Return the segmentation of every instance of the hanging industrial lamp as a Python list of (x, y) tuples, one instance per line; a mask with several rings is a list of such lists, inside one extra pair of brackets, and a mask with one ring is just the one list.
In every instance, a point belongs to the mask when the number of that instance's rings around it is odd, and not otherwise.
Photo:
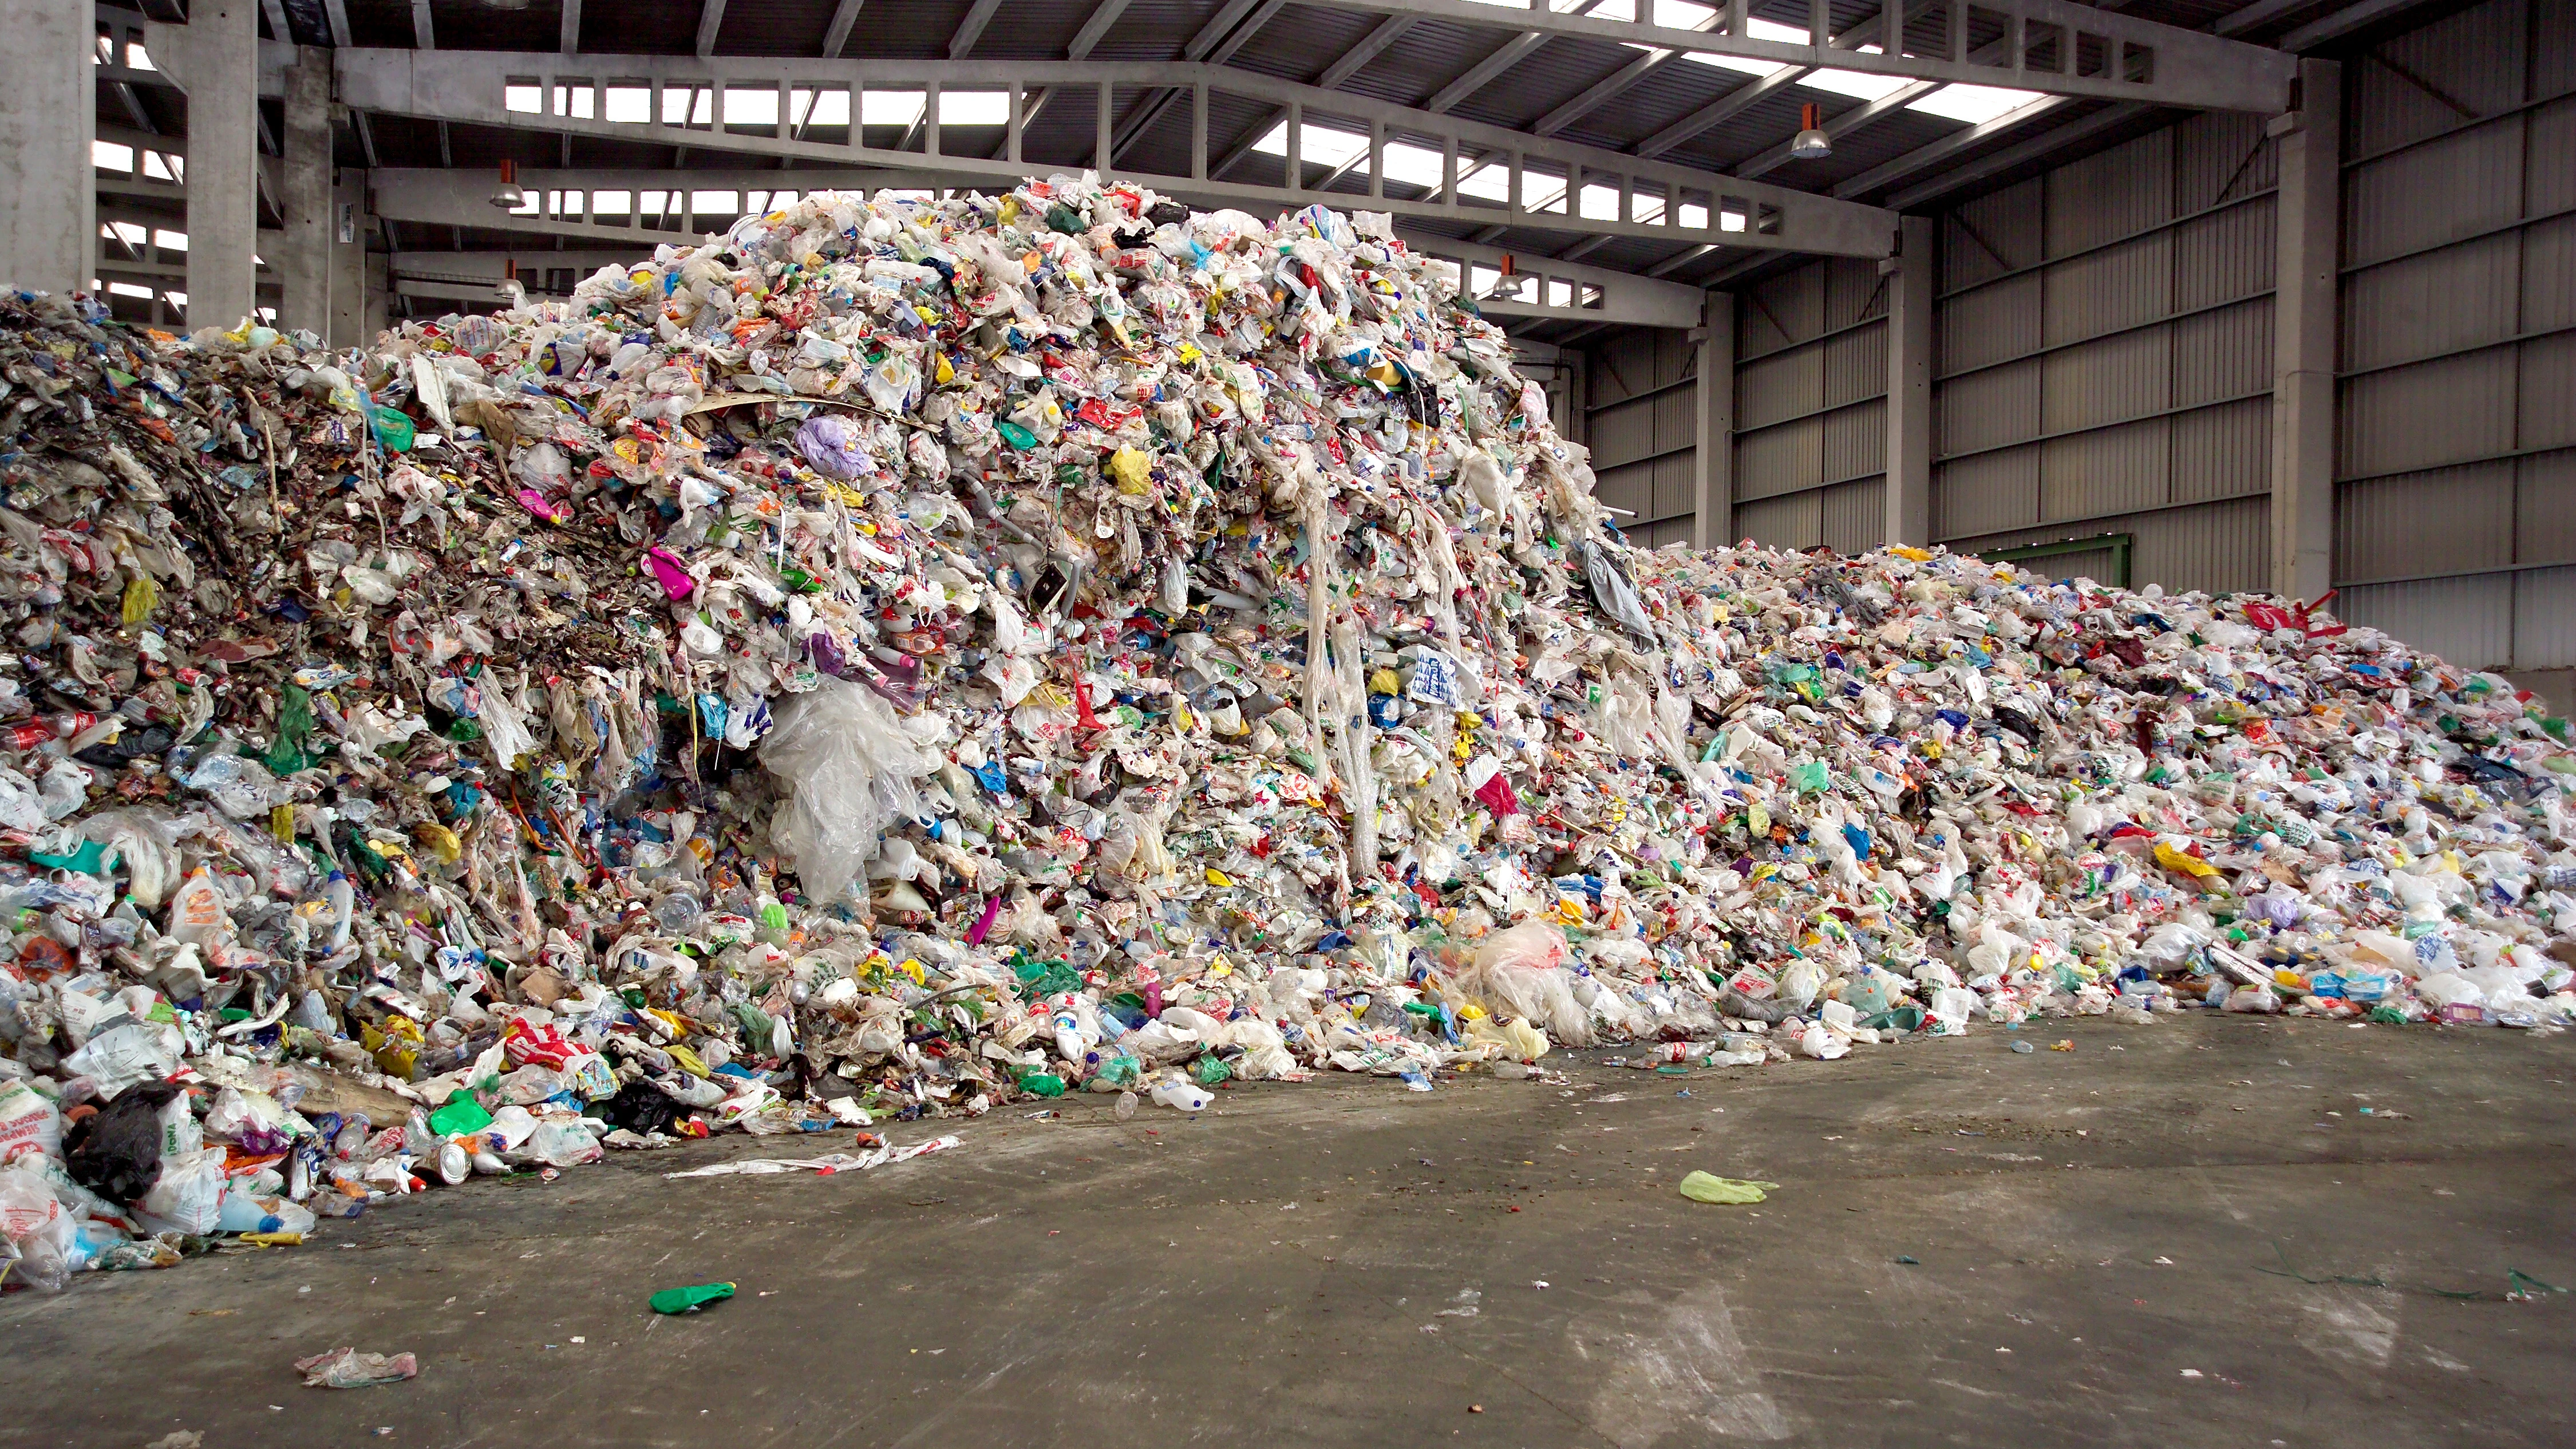
[(525, 204), (526, 196), (515, 180), (515, 161), (505, 159), (500, 162), (500, 186), (488, 199), (494, 207), (506, 210), (516, 210)]
[(1832, 153), (1831, 139), (1821, 128), (1820, 106), (1814, 103), (1807, 103), (1802, 108), (1802, 128), (1791, 143), (1790, 154), (1793, 159), (1812, 160), (1828, 158)]

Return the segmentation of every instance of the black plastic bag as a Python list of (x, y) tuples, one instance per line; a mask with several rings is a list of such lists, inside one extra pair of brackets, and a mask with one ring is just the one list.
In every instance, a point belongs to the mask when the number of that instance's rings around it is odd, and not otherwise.
[(64, 1139), (67, 1171), (75, 1181), (117, 1204), (130, 1204), (141, 1198), (155, 1183), (161, 1170), (161, 1110), (184, 1089), (168, 1082), (148, 1082), (134, 1086), (95, 1114), (74, 1124)]
[(680, 1104), (648, 1080), (639, 1079), (625, 1084), (605, 1107), (602, 1115), (612, 1126), (642, 1134), (668, 1130), (678, 1114)]

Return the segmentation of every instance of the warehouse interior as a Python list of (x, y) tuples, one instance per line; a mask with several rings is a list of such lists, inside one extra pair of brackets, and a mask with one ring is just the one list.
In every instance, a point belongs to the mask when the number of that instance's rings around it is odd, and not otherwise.
[(1591, 446), (1601, 496), (1638, 542), (1864, 549), (1930, 543), (2127, 586), (2327, 596), (2335, 613), (2576, 704), (2576, 126), (2576, 0), (2155, 0), (2129, 5), (1608, 0), (238, 0), (5, 0), (9, 110), (0, 114), (0, 250), (20, 284), (103, 288), (120, 316), (173, 328), (260, 314), (348, 346), (392, 320), (566, 296), (581, 275), (816, 189), (989, 189), (1021, 175), (1093, 169), (1195, 202), (1267, 214), (1311, 202), (1391, 212), (1412, 247), (1450, 261), (1551, 387), (1563, 431)]

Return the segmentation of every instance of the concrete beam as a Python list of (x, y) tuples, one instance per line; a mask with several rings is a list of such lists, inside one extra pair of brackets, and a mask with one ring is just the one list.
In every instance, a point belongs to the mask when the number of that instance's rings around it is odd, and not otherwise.
[[(636, 210), (643, 192), (731, 192), (742, 202), (754, 191), (918, 189), (928, 185), (974, 186), (976, 179), (892, 170), (519, 170), (520, 187), (540, 202), (538, 211), (522, 214), (491, 208), (485, 198), (491, 182), (480, 174), (432, 168), (379, 170), (371, 176), (376, 215), (396, 221), (444, 225), (459, 223), (581, 243), (583, 257), (632, 261), (662, 243), (693, 244), (735, 222), (739, 211), (700, 217), (686, 211), (649, 216)], [(1442, 237), (1419, 229), (1403, 229), (1409, 250), (1459, 265), (1464, 286), (1469, 267), (1482, 266), (1530, 278), (1536, 300), (1479, 299), (1479, 308), (1492, 319), (1579, 321), (1680, 328), (1698, 324), (1701, 292), (1695, 287)], [(598, 211), (598, 192), (625, 192), (627, 208), (612, 215)], [(562, 253), (530, 252), (526, 265), (570, 266)], [(562, 211), (548, 215), (545, 200), (560, 192), (566, 200)]]
[[(1343, 197), (1296, 187), (1120, 172), (1170, 195), (1218, 205), (1294, 206), (1321, 199), (1420, 220), (1772, 250), (1879, 257), (1894, 246), (1894, 215), (1876, 208), (1299, 84), (1228, 66), (1167, 62), (869, 61), (864, 63), (745, 57), (712, 61), (652, 55), (562, 57), (551, 53), (472, 53), (347, 50), (338, 52), (343, 97), (353, 108), (456, 122), (718, 150), (771, 161), (918, 169), (975, 178), (979, 185), (1014, 184), (1032, 170), (1028, 162), (894, 149), (795, 135), (759, 134), (749, 126), (694, 128), (605, 119), (605, 104), (586, 117), (509, 109), (506, 88), (523, 85), (550, 99), (556, 82), (597, 84), (602, 76), (645, 87), (911, 89), (1077, 88), (1087, 94), (1102, 85), (1208, 91), (1384, 128), (1389, 136), (1438, 151), (1453, 143), (1462, 154), (1516, 154), (1512, 175), (1525, 181), (1545, 171), (1595, 181), (1624, 177), (1637, 190), (1669, 193), (1663, 220), (1643, 223), (1532, 208), (1536, 184), (1519, 186), (1506, 202), (1488, 204), (1422, 187), (1418, 196)], [(1193, 108), (1194, 152), (1205, 118)], [(1681, 224), (1704, 204), (1704, 224)]]
[[(2008, 31), (2026, 39), (2001, 61), (1837, 50), (1829, 47), (1826, 6), (1815, 4), (1816, 23), (1806, 44), (1558, 11), (1544, 4), (1528, 8), (1477, 3), (1473, 0), (1309, 0), (1326, 8), (1433, 20), (1466, 27), (1759, 60), (1788, 66), (1827, 67), (1914, 80), (1983, 85), (2173, 107), (2276, 113), (2287, 107), (2295, 60), (2279, 51), (2059, 0), (1999, 0), (1976, 7), (2006, 20)], [(2078, 73), (2076, 35), (2137, 58), (2146, 80), (2129, 80), (2127, 65), (2101, 66), (2092, 74)], [(2053, 40), (2060, 64), (2046, 71), (2029, 65), (2030, 52)], [(2400, 0), (2367, 0), (2371, 4), (2395, 5)]]
[(0, 53), (0, 284), (66, 294), (89, 286), (97, 232), (91, 153), (96, 104), (93, 92), (92, 18), (89, 0), (0, 0), (0, 34), (8, 38)]
[[(1539, 302), (1479, 298), (1477, 305), (1489, 317), (1584, 321), (1669, 328), (1689, 328), (1699, 324), (1703, 297), (1699, 288), (1527, 253), (1514, 254), (1498, 248), (1408, 230), (1406, 248), (1416, 254), (1459, 263), (1511, 268), (1513, 275), (1533, 278)], [(1571, 294), (1563, 306), (1546, 300), (1560, 294)]]
[(2275, 380), (2272, 427), (2272, 591), (2285, 597), (2313, 601), (2331, 586), (2335, 494), (2334, 461), (2340, 196), (2341, 87), (2336, 62), (2302, 61), (2299, 109), (2274, 121), (2270, 133), (2279, 140), (2279, 178), (2276, 205)]

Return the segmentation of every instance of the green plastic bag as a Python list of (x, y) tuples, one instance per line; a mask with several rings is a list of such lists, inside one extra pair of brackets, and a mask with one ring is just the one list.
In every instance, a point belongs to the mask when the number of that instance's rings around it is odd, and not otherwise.
[(1726, 1205), (1740, 1205), (1760, 1203), (1766, 1200), (1766, 1189), (1778, 1188), (1777, 1183), (1719, 1177), (1703, 1171), (1692, 1171), (1678, 1185), (1682, 1195), (1698, 1202)]
[(669, 1315), (695, 1311), (706, 1304), (735, 1296), (736, 1284), (722, 1283), (695, 1285), (656, 1292), (648, 1301), (653, 1312)]
[(309, 692), (290, 682), (282, 687), (276, 736), (260, 761), (272, 775), (286, 776), (307, 768), (312, 762), (307, 746), (315, 730), (316, 720)]
[(387, 450), (398, 453), (406, 453), (413, 448), (416, 437), (416, 429), (410, 418), (398, 409), (388, 406), (378, 405), (370, 412), (370, 425), (376, 439)]
[(1799, 794), (1820, 793), (1829, 787), (1829, 776), (1826, 766), (1820, 762), (1806, 762), (1791, 766), (1788, 777), (1789, 782)]
[(83, 839), (69, 854), (56, 854), (34, 849), (29, 850), (28, 858), (31, 863), (49, 869), (66, 869), (82, 873), (103, 876), (107, 874), (105, 848), (100, 842)]
[(443, 1106), (428, 1116), (431, 1129), (443, 1137), (478, 1132), (495, 1120), (472, 1096), (460, 1091)]
[(1919, 1006), (1903, 1005), (1865, 1018), (1862, 1024), (1881, 1030), (1893, 1029), (1909, 1033), (1920, 1030), (1925, 1019), (1925, 1013)]
[(1053, 1098), (1062, 1096), (1066, 1090), (1066, 1084), (1062, 1078), (1050, 1073), (1032, 1072), (1020, 1078), (1018, 1084), (1022, 1090), (1041, 1098)]
[(1192, 1068), (1192, 1075), (1200, 1085), (1212, 1087), (1232, 1077), (1231, 1069), (1225, 1061), (1212, 1053), (1199, 1058)]

